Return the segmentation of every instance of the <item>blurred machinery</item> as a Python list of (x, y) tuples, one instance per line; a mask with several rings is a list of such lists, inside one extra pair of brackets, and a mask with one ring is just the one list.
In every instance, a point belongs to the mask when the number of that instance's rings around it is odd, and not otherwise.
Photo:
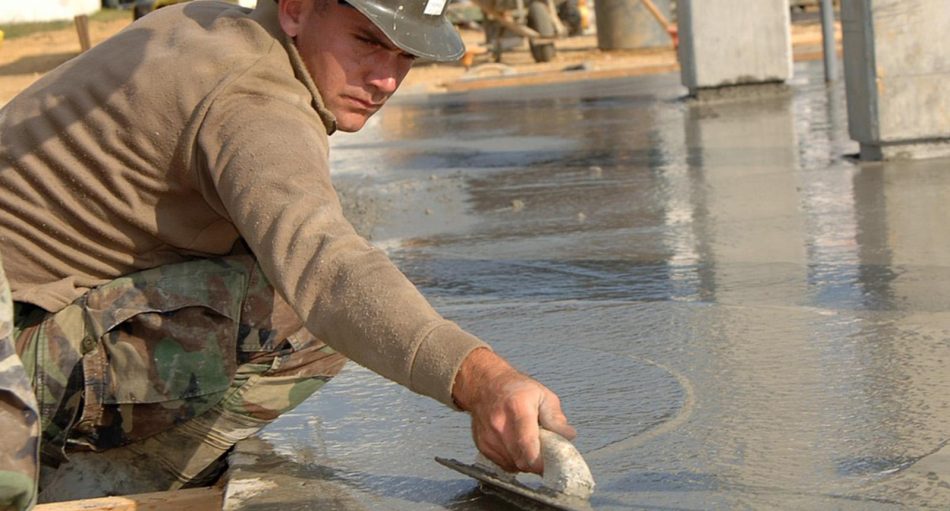
[(554, 40), (582, 33), (585, 21), (589, 22), (589, 13), (585, 18), (586, 0), (471, 0), (481, 9), (483, 16), (482, 25), (486, 38), (486, 42), (494, 56), (495, 61), (499, 61), (504, 51), (520, 44), (524, 39), (528, 40), (531, 53), (536, 62), (547, 62), (552, 60), (556, 53)]

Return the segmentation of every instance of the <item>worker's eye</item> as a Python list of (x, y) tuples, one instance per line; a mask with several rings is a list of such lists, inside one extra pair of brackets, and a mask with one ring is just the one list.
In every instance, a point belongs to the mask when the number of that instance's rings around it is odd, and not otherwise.
[(365, 36), (357, 36), (357, 40), (358, 40), (365, 46), (375, 49), (386, 49), (386, 47), (377, 39)]
[(377, 37), (360, 33), (356, 33), (354, 36), (361, 46), (368, 50), (375, 52), (380, 50), (397, 54), (400, 58), (411, 62), (415, 60), (416, 56), (388, 44)]

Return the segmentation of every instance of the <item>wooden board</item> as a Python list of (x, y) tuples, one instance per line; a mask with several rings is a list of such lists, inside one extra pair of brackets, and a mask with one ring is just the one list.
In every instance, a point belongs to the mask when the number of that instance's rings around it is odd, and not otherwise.
[(173, 509), (184, 511), (221, 511), (223, 504), (223, 490), (218, 487), (206, 487), (172, 491), (149, 493), (117, 497), (108, 497), (41, 504), (34, 507), (34, 511), (157, 511)]

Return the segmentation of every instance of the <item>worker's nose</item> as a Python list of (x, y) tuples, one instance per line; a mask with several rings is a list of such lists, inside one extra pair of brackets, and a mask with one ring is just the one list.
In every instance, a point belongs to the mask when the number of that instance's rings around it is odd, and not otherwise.
[(387, 96), (391, 95), (397, 90), (403, 79), (411, 67), (413, 60), (401, 54), (387, 52), (375, 59), (370, 68), (367, 75), (367, 83), (376, 90), (379, 94)]

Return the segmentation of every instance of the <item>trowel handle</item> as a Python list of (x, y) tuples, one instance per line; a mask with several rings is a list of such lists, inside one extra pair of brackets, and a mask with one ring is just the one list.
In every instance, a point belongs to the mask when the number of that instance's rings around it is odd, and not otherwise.
[(556, 433), (542, 428), (540, 432), (540, 443), (544, 466), (543, 485), (564, 494), (585, 499), (589, 498), (592, 493), (595, 484), (588, 466), (581, 455), (570, 441)]
[[(583, 458), (570, 441), (554, 432), (541, 428), (540, 433), (541, 452), (544, 464), (543, 485), (560, 493), (586, 499), (591, 496), (595, 484), (588, 466)], [(499, 467), (479, 452), (475, 464), (493, 472), (500, 477), (507, 479), (514, 479), (514, 474), (508, 473)]]
[(544, 461), (545, 471), (549, 465), (550, 461), (552, 465), (561, 466), (566, 461), (574, 457), (580, 456), (578, 452), (571, 442), (564, 437), (552, 431), (540, 427), (540, 437), (541, 453)]

